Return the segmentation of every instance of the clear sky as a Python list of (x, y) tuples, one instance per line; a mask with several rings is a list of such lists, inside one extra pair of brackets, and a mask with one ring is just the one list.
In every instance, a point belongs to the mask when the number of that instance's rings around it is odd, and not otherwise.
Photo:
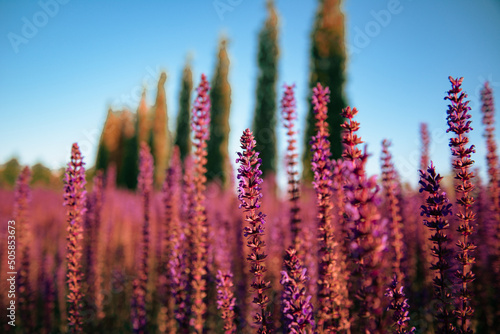
[[(79, 142), (88, 165), (93, 165), (98, 141), (108, 107), (136, 109), (143, 84), (148, 86), (148, 103), (153, 104), (159, 72), (167, 71), (167, 102), (171, 131), (177, 114), (181, 72), (187, 55), (191, 54), (195, 86), (202, 72), (211, 77), (215, 66), (218, 40), (223, 33), (229, 38), (230, 78), (232, 97), (230, 152), (235, 157), (242, 131), (250, 126), (255, 105), (257, 36), (266, 14), (264, 0), (109, 1), (44, 0), (36, 1), (20, 1), (0, 0), (0, 164), (15, 155), (23, 165), (41, 162), (52, 168), (62, 167), (68, 161), (72, 142)], [(485, 174), (485, 152), (478, 91), (486, 79), (494, 88), (497, 111), (500, 101), (500, 0), (450, 0), (434, 1), (388, 0), (362, 1), (346, 0), (343, 5), (346, 18), (346, 41), (349, 52), (346, 93), (350, 105), (359, 109), (360, 133), (372, 154), (368, 165), (370, 174), (379, 174), (380, 143), (384, 137), (393, 141), (392, 149), (398, 170), (406, 180), (416, 184), (419, 161), (419, 122), (428, 122), (432, 138), (431, 155), (441, 173), (450, 172), (450, 157), (446, 121), (447, 102), (442, 99), (450, 87), (448, 76), (464, 76), (463, 86), (471, 101), (474, 130), (470, 140), (478, 147), (474, 158)], [(301, 131), (305, 120), (310, 46), (309, 39), (317, 4), (315, 0), (275, 0), (280, 19), (279, 97), (283, 83), (295, 83)], [(281, 153), (284, 147), (284, 134), (279, 124)], [(497, 125), (496, 137), (500, 140), (500, 132)]]

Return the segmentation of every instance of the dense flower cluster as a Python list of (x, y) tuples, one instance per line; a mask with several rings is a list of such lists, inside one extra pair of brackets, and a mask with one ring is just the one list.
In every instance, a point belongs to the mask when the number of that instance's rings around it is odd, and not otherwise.
[(306, 294), (306, 285), (308, 278), (306, 275), (306, 269), (302, 267), (296, 251), (292, 246), (286, 252), (284, 258), (284, 264), (285, 270), (281, 272), (281, 283), (284, 287), (283, 310), (288, 329), (288, 333), (297, 334), (301, 334), (312, 333), (314, 326), (314, 318), (313, 307), (310, 301), (312, 296)]
[(397, 197), (397, 184), (396, 182), (397, 178), (396, 171), (392, 162), (392, 156), (389, 150), (391, 144), (388, 140), (383, 140), (382, 145), (382, 185), (384, 189), (384, 193), (390, 213), (390, 224), (389, 229), (392, 234), (391, 241), (391, 246), (394, 256), (393, 271), (396, 276), (396, 280), (400, 282), (403, 280), (403, 274), (401, 268), (403, 257), (403, 237), (401, 225), (402, 221), (399, 204), (399, 201)]
[(256, 294), (253, 301), (260, 309), (260, 313), (255, 314), (255, 322), (260, 325), (259, 334), (271, 333), (270, 314), (266, 311), (266, 307), (269, 302), (269, 298), (264, 292), (270, 288), (270, 282), (264, 279), (264, 275), (267, 270), (264, 262), (267, 256), (264, 251), (265, 243), (263, 239), (264, 232), (265, 216), (260, 210), (262, 193), (260, 185), (262, 181), (261, 175), (259, 153), (255, 151), (256, 142), (252, 133), (248, 128), (243, 133), (240, 140), (242, 152), (238, 152), (238, 158), (235, 162), (240, 164), (238, 171), (238, 197), (241, 203), (240, 206), (245, 211), (245, 221), (248, 225), (243, 228), (244, 235), (247, 239), (247, 246), (250, 248), (251, 252), (247, 259), (251, 266), (250, 273), (254, 275), (254, 279), (251, 285)]
[(405, 296), (404, 289), (398, 281), (395, 275), (385, 295), (392, 299), (388, 308), (389, 309), (394, 311), (392, 318), (394, 322), (395, 326), (394, 334), (406, 334), (415, 333), (415, 327), (408, 329), (409, 315), (409, 309), (408, 300)]
[(217, 281), (217, 307), (221, 312), (221, 317), (224, 321), (224, 329), (226, 334), (231, 334), (236, 332), (236, 326), (234, 322), (235, 318), (235, 314), (234, 310), (235, 306), (235, 300), (233, 289), (233, 275), (229, 272), (224, 272), (218, 271), (216, 279)]
[[(313, 183), (298, 178), (296, 137), (298, 133), (294, 86), (285, 85), (281, 106), (281, 114), (287, 137), (286, 167), (289, 196), (278, 197), (273, 177), (263, 182), (261, 159), (252, 130), (245, 130), (240, 140), (237, 197), (232, 189), (222, 189), (217, 182), (207, 183), (206, 161), (211, 109), (208, 80), (203, 74), (192, 113), (193, 154), (187, 154), (182, 162), (178, 147), (174, 149), (169, 161), (151, 153), (144, 136), (127, 138), (126, 147), (139, 157), (121, 151), (138, 169), (138, 189), (136, 193), (116, 188), (113, 183), (127, 173), (121, 165), (111, 165), (105, 173), (96, 170), (91, 193), (86, 193), (84, 164), (77, 143), (72, 146), (71, 160), (64, 176), (64, 201), (66, 213), (61, 208), (61, 194), (36, 186), (30, 190), (30, 169), (24, 168), (20, 173), (13, 197), (10, 189), (0, 189), (0, 214), (14, 210), (12, 219), (16, 221), (16, 259), (19, 317), (16, 331), (48, 333), (55, 329), (75, 333), (241, 333), (397, 333), (491, 333), (500, 327), (498, 300), (500, 264), (500, 220), (498, 159), (494, 137), (494, 111), (491, 87), (486, 84), (482, 94), (489, 179), (488, 190), (472, 173), (474, 146), (469, 145), (470, 109), (461, 88), (462, 79), (450, 78), (452, 87), (446, 98), (450, 103), (447, 114), (453, 158), (454, 178), (445, 185), (454, 189), (457, 205), (451, 205), (442, 186), (443, 180), (432, 163), (428, 168), (430, 140), (427, 126), (421, 124), (422, 150), (419, 193), (401, 179), (396, 170), (388, 140), (382, 142), (382, 172), (379, 178), (369, 175), (367, 169), (368, 153), (357, 133), (361, 125), (355, 120), (357, 108), (346, 107), (339, 116), (345, 120), (340, 129), (328, 129), (329, 88), (318, 84), (313, 90), (312, 101), (317, 131), (311, 138)], [(332, 160), (329, 131), (342, 131), (343, 156), (337, 160)], [(153, 187), (155, 177), (153, 156), (162, 160), (166, 174), (161, 192)], [(13, 182), (12, 171), (20, 167), (9, 164), (0, 167), (0, 186)], [(43, 177), (43, 169), (33, 165), (33, 185)], [(0, 255), (12, 259), (12, 246), (0, 248)], [(474, 244), (479, 245), (477, 260), (473, 258)], [(67, 234), (60, 233), (64, 217)], [(243, 213), (234, 209), (238, 200)], [(67, 256), (67, 268), (61, 266)], [(138, 117), (138, 127), (145, 120)]]
[(454, 158), (452, 165), (455, 170), (455, 178), (458, 182), (455, 187), (457, 197), (458, 211), (456, 214), (461, 224), (457, 229), (463, 238), (456, 243), (460, 250), (456, 258), (459, 264), (459, 268), (455, 274), (459, 282), (460, 286), (458, 293), (459, 303), (456, 313), (460, 321), (459, 328), (459, 333), (472, 333), (469, 320), (471, 318), (474, 311), (470, 302), (471, 298), (471, 292), (468, 285), (475, 279), (475, 275), (471, 270), (471, 266), (475, 263), (475, 259), (471, 256), (476, 247), (471, 241), (469, 237), (475, 230), (473, 224), (476, 220), (476, 216), (472, 209), (475, 199), (470, 195), (474, 188), (472, 181), (474, 174), (471, 169), (474, 162), (471, 158), (471, 154), (475, 152), (475, 145), (467, 146), (469, 142), (468, 133), (472, 130), (469, 111), (470, 111), (469, 102), (464, 100), (467, 96), (461, 89), (463, 78), (455, 79), (449, 77), (452, 87), (445, 99), (449, 100), (451, 104), (448, 107), (447, 114), (448, 128), (447, 132), (452, 132), (456, 135), (450, 139), (450, 145), (452, 154)]
[(70, 333), (80, 333), (82, 329), (82, 300), (83, 298), (81, 282), (82, 278), (81, 265), (81, 259), (82, 255), (81, 250), (82, 228), (84, 214), (86, 210), (85, 170), (80, 150), (77, 144), (74, 142), (71, 152), (71, 160), (68, 164), (64, 178), (64, 204), (66, 207), (66, 214), (68, 226), (67, 249), (67, 259), (68, 263), (67, 272), (67, 279), (69, 292), (67, 296), (68, 302), (68, 329)]
[(431, 269), (436, 271), (436, 275), (434, 279), (434, 296), (440, 302), (437, 306), (437, 319), (442, 323), (438, 333), (453, 333), (455, 332), (453, 315), (451, 311), (452, 307), (452, 295), (450, 271), (451, 267), (450, 261), (451, 255), (451, 251), (448, 247), (449, 237), (446, 233), (449, 228), (449, 224), (446, 217), (451, 214), (451, 205), (448, 200), (446, 193), (441, 190), (440, 184), (442, 177), (436, 173), (434, 165), (431, 163), (426, 172), (421, 169), (419, 185), (421, 185), (420, 192), (425, 192), (429, 194), (424, 205), (421, 206), (421, 215), (424, 216), (424, 225), (431, 229), (434, 233), (430, 239), (435, 246), (430, 250), (437, 260), (432, 264)]
[(138, 277), (134, 283), (134, 302), (137, 306), (133, 310), (132, 318), (134, 331), (137, 333), (145, 333), (147, 324), (146, 309), (146, 298), (148, 278), (148, 268), (150, 232), (150, 205), (153, 188), (154, 166), (154, 162), (148, 145), (142, 141), (139, 156), (139, 166), (138, 187), (141, 194), (143, 209), (142, 239)]
[(195, 206), (194, 226), (192, 239), (194, 252), (192, 273), (193, 281), (192, 301), (193, 327), (197, 333), (203, 333), (204, 317), (206, 310), (206, 287), (207, 243), (207, 235), (208, 231), (206, 214), (204, 204), (205, 197), (204, 193), (206, 186), (207, 142), (209, 138), (210, 114), (210, 106), (211, 108), (209, 93), (210, 87), (205, 75), (202, 74), (200, 83), (197, 89), (198, 94), (194, 102), (192, 113), (191, 125), (194, 135), (193, 145), (195, 148), (194, 156), (195, 156), (194, 166)]
[(485, 126), (485, 133), (487, 149), (486, 157), (487, 159), (489, 182), (489, 189), (491, 204), (491, 210), (493, 214), (493, 219), (495, 239), (493, 244), (496, 252), (495, 256), (494, 269), (496, 274), (500, 274), (500, 179), (499, 160), (497, 152), (497, 146), (494, 134), (495, 132), (495, 112), (492, 89), (488, 82), (486, 82), (481, 92), (481, 97), (482, 105), (481, 109), (483, 116), (482, 122)]
[(319, 82), (313, 89), (313, 95), (312, 100), (316, 125), (316, 135), (312, 137), (311, 144), (311, 150), (313, 153), (311, 164), (314, 177), (313, 185), (316, 192), (318, 211), (319, 256), (318, 289), (318, 322), (317, 326), (322, 330), (333, 330), (334, 324), (335, 292), (333, 285), (335, 275), (336, 277), (337, 261), (338, 257), (335, 249), (337, 245), (334, 240), (334, 233), (332, 217), (333, 212), (332, 201), (332, 182), (331, 157), (327, 117), (329, 97), (330, 92), (328, 87), (323, 88)]
[(33, 331), (33, 311), (34, 305), (32, 288), (29, 280), (30, 274), (30, 255), (29, 257), (31, 237), (30, 218), (28, 213), (31, 200), (31, 190), (29, 184), (31, 177), (31, 171), (27, 166), (22, 169), (17, 180), (14, 198), (14, 219), (16, 223), (18, 242), (18, 251), (20, 255), (20, 267), (17, 276), (17, 286), (19, 293), (18, 298), (19, 312), (23, 329), (27, 332)]
[(179, 284), (180, 263), (175, 263), (180, 255), (178, 249), (180, 242), (180, 214), (179, 210), (180, 198), (180, 186), (179, 182), (182, 178), (182, 174), (179, 148), (175, 147), (172, 154), (170, 166), (167, 170), (164, 185), (163, 183), (162, 192), (164, 211), (164, 216), (162, 228), (162, 240), (160, 258), (160, 266), (159, 270), (160, 276), (160, 290), (162, 293), (162, 306), (163, 317), (165, 321), (164, 327), (172, 329), (175, 328), (175, 319), (173, 305), (175, 305), (174, 299), (179, 287), (173, 289), (169, 289), (174, 285), (173, 276), (177, 277), (177, 281)]
[(284, 85), (285, 90), (281, 102), (281, 110), (284, 126), (286, 129), (288, 147), (287, 145), (286, 163), (288, 178), (288, 190), (290, 202), (290, 223), (292, 235), (292, 241), (295, 248), (300, 252), (302, 242), (302, 238), (299, 237), (300, 223), (301, 222), (299, 201), (300, 197), (299, 190), (299, 184), (297, 167), (298, 161), (297, 163), (298, 153), (297, 155), (296, 138), (297, 132), (295, 129), (295, 123), (297, 119), (296, 106), (294, 91), (295, 85)]

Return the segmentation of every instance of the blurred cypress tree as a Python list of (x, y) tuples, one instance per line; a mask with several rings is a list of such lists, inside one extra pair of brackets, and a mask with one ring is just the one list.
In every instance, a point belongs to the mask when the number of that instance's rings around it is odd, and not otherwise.
[(227, 38), (222, 38), (219, 44), (218, 59), (213, 79), (212, 80), (210, 93), (211, 105), (210, 137), (207, 145), (207, 177), (208, 181), (213, 181), (220, 182), (222, 187), (227, 187), (231, 168), (228, 150), (228, 141), (230, 129), (229, 121), (231, 101), (231, 88), (228, 79), (229, 67), (230, 63), (226, 49), (227, 43)]
[(276, 105), (277, 97), (276, 93), (277, 73), (279, 51), (278, 44), (278, 17), (272, 0), (268, 0), (267, 3), (268, 16), (258, 38), (259, 42), (258, 49), (258, 65), (259, 69), (257, 82), (256, 97), (256, 107), (252, 126), (256, 141), (256, 151), (260, 152), (260, 157), (262, 161), (261, 169), (264, 177), (270, 173), (274, 174), (276, 170), (276, 158), (277, 154), (276, 135), (275, 131), (276, 125)]
[(0, 182), (3, 186), (7, 186), (12, 187), (15, 185), (17, 178), (21, 171), (21, 167), (17, 159), (16, 158), (12, 158), (3, 165), (1, 169), (1, 175)]
[(166, 169), (168, 165), (168, 161), (171, 149), (171, 137), (170, 132), (168, 129), (168, 120), (166, 96), (165, 91), (166, 73), (162, 72), (158, 81), (156, 102), (151, 111), (152, 123), (150, 135), (150, 146), (154, 161), (154, 179), (156, 187), (160, 187), (163, 183)]
[(179, 110), (177, 116), (175, 146), (179, 146), (181, 161), (184, 161), (185, 157), (188, 156), (191, 150), (190, 127), (190, 107), (191, 95), (193, 87), (192, 77), (192, 73), (189, 59), (187, 59), (183, 72), (179, 102)]
[(127, 110), (117, 111), (113, 111), (109, 109), (106, 121), (100, 139), (96, 161), (95, 169), (107, 171), (112, 163), (116, 169), (116, 179), (113, 181), (119, 186), (131, 189), (135, 189), (137, 180), (138, 166), (138, 120), (134, 114)]
[(121, 126), (118, 115), (117, 113), (113, 112), (111, 108), (108, 111), (106, 119), (101, 135), (98, 147), (96, 161), (96, 171), (101, 169), (107, 171), (110, 163), (114, 163), (117, 169), (117, 156), (118, 148), (120, 140)]
[(340, 124), (344, 121), (340, 114), (342, 109), (346, 107), (346, 103), (344, 95), (346, 51), (345, 50), (344, 33), (345, 29), (344, 16), (341, 10), (341, 6), (342, 0), (319, 0), (319, 4), (313, 29), (311, 36), (311, 41), (310, 80), (309, 84), (310, 88), (308, 101), (309, 109), (307, 117), (305, 136), (305, 147), (303, 155), (303, 176), (306, 181), (312, 181), (311, 162), (312, 156), (309, 143), (314, 133), (315, 126), (314, 119), (314, 115), (311, 102), (312, 89), (319, 81), (324, 87), (328, 86), (330, 90), (330, 102), (328, 105), (328, 121), (330, 128), (330, 137), (332, 158), (336, 159), (341, 157), (342, 152), (341, 135), (341, 131)]
[(120, 166), (121, 167), (118, 171), (117, 180), (117, 185), (123, 187), (130, 189), (135, 189), (137, 185), (139, 150), (138, 141), (138, 117), (134, 120), (134, 115), (127, 111), (122, 114), (123, 116), (121, 135), (121, 142), (120, 146), (123, 148), (122, 158)]

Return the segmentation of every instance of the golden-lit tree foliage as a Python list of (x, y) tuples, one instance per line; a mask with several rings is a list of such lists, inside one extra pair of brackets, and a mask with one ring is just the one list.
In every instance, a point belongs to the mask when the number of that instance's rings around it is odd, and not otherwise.
[(154, 160), (155, 172), (154, 181), (157, 186), (161, 185), (164, 179), (165, 171), (167, 167), (171, 149), (171, 137), (168, 128), (168, 120), (166, 96), (165, 91), (166, 73), (162, 72), (158, 81), (156, 102), (150, 112), (152, 120), (150, 143)]

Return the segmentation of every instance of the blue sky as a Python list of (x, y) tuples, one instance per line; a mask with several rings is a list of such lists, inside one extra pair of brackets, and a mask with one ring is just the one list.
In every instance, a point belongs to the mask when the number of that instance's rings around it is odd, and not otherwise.
[[(87, 163), (93, 165), (100, 133), (108, 107), (136, 109), (143, 84), (148, 85), (148, 103), (153, 104), (159, 73), (164, 69), (168, 75), (166, 87), (170, 126), (172, 131), (177, 111), (181, 72), (187, 55), (191, 53), (195, 86), (202, 72), (212, 76), (215, 65), (218, 40), (222, 34), (228, 36), (230, 43), (232, 101), (230, 153), (238, 151), (238, 139), (244, 129), (250, 125), (255, 104), (257, 34), (265, 18), (265, 1), (236, 0), (136, 1), (92, 1), (60, 0), (16, 1), (0, 0), (0, 164), (15, 155), (24, 164), (43, 163), (55, 169), (67, 163), (72, 142), (79, 142)], [(392, 151), (398, 168), (405, 180), (416, 183), (419, 154), (419, 122), (428, 122), (432, 138), (431, 155), (441, 173), (450, 172), (450, 157), (446, 127), (446, 103), (443, 99), (450, 86), (448, 76), (464, 76), (463, 86), (471, 101), (474, 130), (470, 139), (478, 148), (474, 157), (484, 176), (485, 167), (483, 128), (480, 114), (479, 91), (484, 81), (489, 79), (495, 92), (495, 100), (500, 102), (500, 0), (453, 0), (434, 1), (388, 0), (362, 1), (346, 0), (343, 5), (346, 18), (346, 40), (349, 51), (346, 94), (350, 105), (359, 109), (360, 133), (372, 154), (368, 166), (370, 173), (378, 175), (380, 143), (384, 137), (393, 141)], [(275, 0), (280, 20), (279, 96), (283, 83), (295, 83), (301, 131), (307, 108), (306, 101), (308, 81), (309, 39), (317, 2), (312, 0)], [(284, 147), (284, 133), (279, 125), (281, 153)], [(226, 4), (226, 11), (217, 11), (216, 4)]]

